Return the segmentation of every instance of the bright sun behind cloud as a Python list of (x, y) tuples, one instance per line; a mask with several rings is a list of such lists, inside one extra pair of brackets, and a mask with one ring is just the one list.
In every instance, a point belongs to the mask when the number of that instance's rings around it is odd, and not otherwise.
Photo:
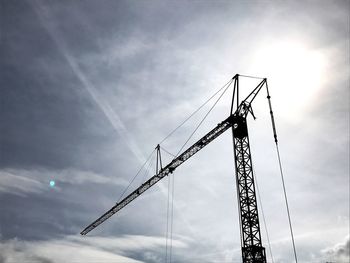
[(278, 100), (274, 100), (275, 107), (279, 109), (279, 114), (288, 117), (293, 120), (297, 120), (299, 115), (309, 106), (316, 101), (318, 92), (322, 87), (326, 69), (326, 58), (323, 51), (313, 49), (300, 42), (286, 41), (275, 42), (267, 43), (260, 47), (253, 56), (253, 60), (252, 72), (259, 72), (259, 75), (269, 78), (267, 79), (272, 91), (272, 96), (277, 97), (278, 95)]

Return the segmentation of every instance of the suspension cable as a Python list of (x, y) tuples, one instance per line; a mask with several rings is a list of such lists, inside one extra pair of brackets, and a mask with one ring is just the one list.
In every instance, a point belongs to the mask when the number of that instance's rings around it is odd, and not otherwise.
[(247, 75), (243, 75), (239, 74), (239, 76), (248, 78), (257, 79), (264, 79), (264, 78), (253, 76)]
[(132, 179), (129, 184), (125, 189), (119, 198), (117, 202), (117, 203), (122, 199), (124, 195), (127, 191), (136, 178), (144, 167), (149, 161), (153, 154), (154, 154), (155, 150), (155, 148), (148, 157), (141, 167)]
[[(172, 252), (173, 230), (174, 207), (174, 192), (175, 184), (173, 175), (169, 175), (168, 184), (168, 192), (167, 215), (167, 222), (166, 245), (166, 262), (168, 262), (168, 251), (169, 249), (169, 262), (171, 263), (172, 257)], [(233, 81), (232, 79), (228, 82), (221, 88), (216, 92), (203, 104), (187, 118), (176, 128), (167, 136), (162, 140), (159, 144), (163, 142), (175, 132), (179, 128), (186, 122), (197, 112), (205, 105), (216, 95), (223, 89), (224, 90), (209, 110), (201, 121), (182, 146), (176, 155), (174, 155), (169, 152), (162, 147), (161, 148), (166, 152), (174, 157), (178, 156), (188, 142), (192, 137), (197, 130), (222, 97), (225, 93)], [(169, 211), (170, 213), (170, 234), (169, 231)], [(170, 239), (170, 245), (168, 249), (168, 239)], [(171, 189), (171, 201), (170, 199), (170, 187)], [(169, 210), (170, 201), (171, 202), (171, 206)], [(171, 178), (171, 184), (169, 183)]]
[(200, 122), (194, 130), (190, 135), (188, 139), (185, 142), (177, 153), (176, 156), (178, 156), (181, 152), (185, 146), (192, 137), (194, 134), (198, 129), (216, 105), (225, 93), (232, 83), (233, 81), (233, 79), (231, 79), (228, 83), (228, 85), (226, 84), (227, 87), (224, 90), (212, 106)]
[(268, 87), (267, 82), (265, 82), (267, 91), (267, 97), (269, 105), (270, 113), (274, 139), (278, 158), (279, 167), (282, 183), (284, 195), (285, 203), (287, 211), (289, 226), (290, 231), (294, 254), (295, 262), (298, 263), (297, 255), (294, 237), (291, 219), (286, 190), (284, 176), (282, 166), (279, 149), (276, 129), (273, 112), (272, 109), (271, 100), (271, 96), (270, 96)]
[(163, 139), (161, 141), (159, 144), (163, 143), (166, 140), (173, 134), (182, 126), (191, 118), (201, 109), (211, 100), (222, 90), (226, 87), (226, 86), (231, 84), (233, 80), (231, 78), (228, 82), (219, 89), (210, 97), (198, 108), (193, 112), (182, 122)]
[(146, 176), (150, 174), (149, 173), (151, 169), (150, 169), (155, 159), (155, 154), (153, 154), (152, 157), (148, 163), (148, 164), (145, 168), (145, 170), (142, 177), (141, 184), (146, 181), (144, 180), (148, 177)]
[(177, 157), (176, 156), (164, 148), (165, 147), (160, 146), (161, 149), (168, 154), (173, 157)]

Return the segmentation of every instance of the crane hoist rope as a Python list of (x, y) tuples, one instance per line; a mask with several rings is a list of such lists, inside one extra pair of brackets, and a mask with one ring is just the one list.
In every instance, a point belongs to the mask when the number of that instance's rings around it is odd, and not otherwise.
[[(166, 246), (165, 251), (166, 249), (165, 262), (168, 263), (168, 250), (169, 248), (169, 262), (171, 263), (172, 255), (172, 245), (173, 237), (172, 239), (173, 231), (173, 222), (174, 214), (173, 216), (174, 206), (174, 197), (175, 177), (171, 174), (168, 179), (168, 193), (167, 216), (167, 225), (166, 242)], [(210, 113), (214, 108), (226, 92), (232, 83), (232, 79), (228, 82), (216, 92), (203, 104), (186, 119), (185, 122), (188, 120), (213, 98), (223, 89), (225, 89), (216, 100), (198, 124), (193, 131), (189, 136), (176, 155), (172, 156), (175, 157), (180, 153), (196, 132), (203, 123)], [(168, 233), (169, 229), (168, 227), (169, 221), (169, 195), (171, 196), (171, 204), (170, 223), (170, 234)], [(174, 130), (169, 134), (172, 134), (180, 127), (185, 123), (183, 122)], [(168, 248), (168, 239), (170, 239), (170, 247)], [(171, 195), (170, 194), (170, 185), (171, 187)], [(169, 183), (171, 178), (171, 184)], [(168, 138), (169, 136), (165, 137)], [(164, 140), (161, 141), (164, 142)]]
[[(266, 263), (266, 258), (265, 249), (262, 245), (254, 178), (251, 157), (250, 146), (247, 125), (247, 117), (250, 113), (255, 120), (255, 116), (252, 107), (252, 103), (264, 85), (267, 90), (271, 119), (275, 142), (277, 147), (277, 135), (266, 78), (260, 78), (249, 76), (244, 76), (250, 78), (255, 78), (261, 80), (253, 90), (244, 100), (240, 100), (239, 93), (239, 74), (236, 74), (222, 89), (229, 84), (234, 83), (231, 107), (229, 116), (220, 123), (191, 146), (181, 153), (182, 150), (197, 129), (193, 132), (171, 162), (157, 171), (155, 175), (150, 178), (140, 186), (117, 203), (109, 210), (84, 229), (80, 235), (85, 235), (119, 211), (162, 179), (171, 174), (182, 164), (226, 131), (231, 128), (233, 141), (238, 205), (240, 215), (239, 219), (240, 225), (243, 263)], [(283, 173), (281, 173), (286, 201), (295, 257), (297, 262), (294, 240), (284, 182)], [(166, 140), (176, 129), (161, 141)], [(280, 171), (282, 172), (281, 163), (280, 161)], [(158, 144), (158, 150), (161, 150)]]

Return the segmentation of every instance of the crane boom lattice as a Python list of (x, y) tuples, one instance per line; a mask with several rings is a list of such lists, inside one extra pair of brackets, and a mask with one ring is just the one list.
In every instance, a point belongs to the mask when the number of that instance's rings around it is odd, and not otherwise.
[(220, 123), (213, 129), (200, 139), (194, 144), (177, 157), (175, 158), (157, 174), (152, 177), (114, 206), (108, 211), (84, 229), (81, 233), (81, 235), (85, 235), (92, 230), (105, 221), (124, 207), (131, 202), (166, 176), (173, 172), (174, 170), (191, 157), (219, 136), (224, 132), (232, 126), (231, 121), (232, 117), (230, 115), (227, 119)]

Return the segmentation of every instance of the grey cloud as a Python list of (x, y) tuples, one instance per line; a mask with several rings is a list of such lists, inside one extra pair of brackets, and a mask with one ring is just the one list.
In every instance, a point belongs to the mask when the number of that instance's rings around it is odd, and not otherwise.
[(0, 170), (0, 192), (5, 192), (13, 194), (38, 193), (50, 190), (48, 187), (50, 181), (54, 180), (56, 184), (55, 188), (60, 192), (60, 183), (77, 185), (86, 183), (101, 184), (109, 184), (126, 187), (129, 183), (127, 181), (121, 178), (113, 178), (100, 174), (89, 171), (81, 171), (72, 169), (58, 170), (49, 170), (42, 168), (43, 169), (32, 170), (10, 169)]
[(342, 242), (337, 244), (330, 248), (324, 249), (323, 252), (324, 253), (326, 258), (330, 259), (331, 261), (342, 262), (349, 262), (350, 258), (350, 240), (349, 236)]
[[(140, 1), (34, 1), (5, 1), (2, 5), (0, 79), (1, 90), (0, 121), (1, 212), (0, 217), (2, 241), (18, 237), (28, 244), (41, 240), (41, 245), (54, 243), (63, 236), (77, 234), (82, 228), (115, 204), (127, 181), (136, 173), (139, 163), (133, 156), (127, 141), (116, 130), (85, 88), (78, 73), (92, 85), (109, 110), (117, 114), (142, 155), (153, 150), (156, 143), (189, 114), (209, 95), (235, 73), (249, 73), (249, 66), (258, 64), (253, 55), (263, 44), (269, 45), (279, 40), (303, 42), (308, 51), (322, 53), (327, 59), (327, 82), (320, 84), (307, 110), (301, 112), (297, 122), (281, 118), (277, 107), (275, 111), (286, 172), (286, 178), (297, 236), (308, 231), (329, 228), (329, 243), (334, 242), (333, 222), (337, 222), (338, 232), (348, 225), (348, 150), (348, 127), (345, 121), (348, 117), (347, 62), (348, 17), (349, 1), (299, 1), (235, 3)], [(177, 247), (174, 253), (177, 260), (193, 258), (213, 262), (219, 259), (240, 260), (238, 219), (234, 188), (231, 136), (226, 134), (199, 153), (197, 159), (183, 165), (176, 173), (176, 194), (175, 233), (191, 239), (186, 241), (187, 247)], [(270, 237), (272, 241), (285, 240), (288, 235), (282, 199), (275, 170), (274, 149), (264, 140), (271, 137), (271, 131), (265, 132), (265, 125), (252, 128), (252, 144), (254, 148), (254, 158), (268, 224), (272, 227)], [(166, 220), (166, 199), (157, 188), (153, 188), (94, 232), (91, 236), (141, 234), (160, 237), (164, 235)], [(134, 246), (123, 252), (133, 258), (157, 262), (164, 251), (160, 243), (150, 242), (157, 245), (139, 250)], [(313, 240), (308, 237), (305, 243), (300, 241), (301, 259), (309, 260), (311, 253), (317, 254), (325, 241), (320, 237)], [(192, 128), (188, 125), (167, 144), (168, 150), (176, 152)], [(214, 126), (228, 111), (223, 106), (197, 135), (199, 136)], [(277, 244), (276, 253), (281, 261), (286, 262), (291, 258), (288, 243)], [(280, 94), (285, 93), (284, 82), (271, 86), (274, 101), (280, 100)], [(289, 98), (280, 103), (294, 111), (295, 106)], [(50, 189), (47, 183), (52, 178), (58, 182), (57, 188)], [(100, 241), (90, 236), (89, 251)], [(99, 249), (113, 249), (107, 242), (101, 242)], [(257, 74), (263, 73), (266, 60), (257, 70)], [(63, 45), (55, 43), (56, 32)], [(264, 116), (259, 111), (257, 124)], [(304, 83), (298, 82), (298, 86), (308, 89)], [(266, 77), (276, 79), (276, 73)], [(70, 240), (69, 245), (81, 242)], [(45, 17), (44, 24), (40, 19), (40, 15)], [(48, 23), (52, 32), (47, 31)]]
[[(162, 262), (157, 259), (163, 259), (163, 248), (165, 244), (163, 237), (143, 236), (138, 236), (128, 235), (118, 238), (87, 237), (67, 236), (58, 239), (54, 239), (46, 241), (34, 241), (30, 242), (17, 239), (8, 240), (5, 242), (0, 242), (1, 262), (35, 262), (46, 263), (53, 262), (58, 263), (63, 262), (83, 262), (87, 261), (120, 262)], [(173, 242), (173, 249), (187, 247), (184, 241), (174, 239)]]

